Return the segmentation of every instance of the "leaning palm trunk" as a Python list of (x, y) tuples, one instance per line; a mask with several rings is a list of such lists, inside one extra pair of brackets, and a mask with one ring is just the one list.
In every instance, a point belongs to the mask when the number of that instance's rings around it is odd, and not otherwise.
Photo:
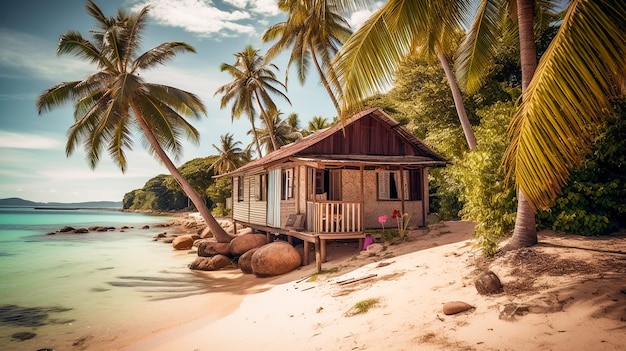
[[(533, 9), (534, 1), (530, 0), (517, 0), (520, 47), (520, 55), (522, 74), (522, 99), (537, 67), (536, 50), (533, 31)], [(534, 209), (526, 199), (521, 189), (518, 192), (518, 204), (515, 225), (513, 235), (506, 245), (503, 248), (504, 251), (513, 250), (534, 245), (538, 242)]]
[(157, 140), (154, 134), (137, 108), (133, 107), (133, 111), (140, 127), (149, 141), (155, 152), (160, 159), (174, 178), (180, 185), (185, 193), (195, 206), (218, 242), (227, 243), (231, 241), (234, 237), (228, 234), (219, 224), (212, 215), (206, 204), (193, 187), (190, 185), (170, 159)]
[(441, 50), (437, 49), (437, 56), (443, 68), (450, 87), (458, 116), (470, 150), (475, 150), (477, 145), (476, 139), (474, 134), (466, 112), (462, 98), (461, 92), (459, 88), (454, 74), (446, 57)]

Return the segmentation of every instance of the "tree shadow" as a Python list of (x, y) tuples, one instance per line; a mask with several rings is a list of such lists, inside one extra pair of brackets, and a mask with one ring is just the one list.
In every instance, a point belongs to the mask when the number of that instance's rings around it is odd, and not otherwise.
[(260, 278), (253, 275), (245, 274), (237, 269), (209, 272), (197, 271), (191, 270), (188, 272), (177, 272), (165, 271), (159, 272), (169, 276), (121, 276), (115, 277), (120, 280), (108, 282), (109, 285), (116, 287), (135, 288), (140, 292), (149, 294), (149, 299), (153, 301), (182, 298), (195, 295), (214, 293), (231, 293), (237, 295), (244, 295), (257, 293), (265, 291), (271, 288), (266, 284), (274, 278)]

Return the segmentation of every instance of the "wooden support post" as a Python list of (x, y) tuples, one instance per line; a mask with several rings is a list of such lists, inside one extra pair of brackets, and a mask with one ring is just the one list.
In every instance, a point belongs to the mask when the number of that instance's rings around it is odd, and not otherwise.
[(302, 264), (303, 266), (308, 265), (309, 261), (309, 242), (305, 240), (304, 242), (303, 240), (303, 260)]
[(316, 264), (316, 268), (318, 273), (321, 273), (322, 270), (321, 265), (321, 254), (320, 249), (321, 251), (320, 244), (320, 239), (319, 237), (315, 237), (315, 248)]

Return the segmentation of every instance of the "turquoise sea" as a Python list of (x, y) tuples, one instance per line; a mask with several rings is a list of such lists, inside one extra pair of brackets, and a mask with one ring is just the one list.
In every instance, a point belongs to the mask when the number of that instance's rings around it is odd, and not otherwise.
[[(167, 222), (172, 218), (102, 209), (52, 210), (0, 207), (0, 350), (96, 350), (115, 349), (112, 345), (125, 345), (139, 335), (154, 332), (148, 328), (168, 323), (155, 321), (171, 320), (175, 324), (176, 317), (169, 318), (167, 314), (172, 312), (171, 306), (182, 297), (198, 296), (207, 291), (202, 277), (186, 268), (194, 257), (187, 252), (173, 251), (171, 245), (153, 241), (154, 235), (169, 230), (155, 224)], [(108, 226), (116, 228), (106, 232), (91, 232), (84, 234), (45, 234), (56, 231), (66, 225), (76, 228), (95, 226)], [(178, 314), (193, 314), (194, 306), (176, 307)], [(151, 229), (142, 229), (147, 224)]]

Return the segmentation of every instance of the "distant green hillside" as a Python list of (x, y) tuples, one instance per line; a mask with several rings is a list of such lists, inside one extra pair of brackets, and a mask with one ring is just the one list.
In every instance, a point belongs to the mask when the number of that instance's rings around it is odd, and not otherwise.
[(55, 207), (66, 207), (89, 208), (122, 208), (122, 202), (106, 201), (95, 201), (87, 202), (69, 203), (51, 202), (47, 203), (39, 202), (35, 202), (14, 197), (10, 198), (0, 199), (0, 206), (7, 206), (30, 207), (38, 206)]

